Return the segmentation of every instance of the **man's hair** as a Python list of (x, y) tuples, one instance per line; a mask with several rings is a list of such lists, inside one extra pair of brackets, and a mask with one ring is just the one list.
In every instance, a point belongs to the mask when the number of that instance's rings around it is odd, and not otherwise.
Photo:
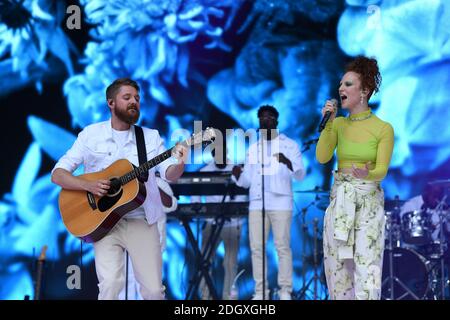
[(113, 99), (116, 97), (117, 93), (122, 86), (126, 86), (126, 85), (134, 87), (139, 93), (140, 89), (140, 88), (137, 82), (129, 78), (120, 78), (115, 80), (107, 87), (106, 92), (106, 100)]
[(279, 114), (275, 107), (271, 105), (262, 105), (258, 110), (257, 117), (258, 115), (258, 119), (262, 114), (264, 111), (272, 113), (278, 120)]

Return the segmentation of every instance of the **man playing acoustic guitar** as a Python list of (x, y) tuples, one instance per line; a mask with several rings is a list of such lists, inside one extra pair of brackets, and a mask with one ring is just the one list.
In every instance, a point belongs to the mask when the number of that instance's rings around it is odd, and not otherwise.
[[(96, 270), (99, 283), (99, 299), (117, 299), (125, 283), (124, 250), (128, 251), (131, 258), (136, 279), (140, 283), (141, 294), (144, 299), (164, 299), (164, 291), (162, 283), (162, 260), (157, 221), (164, 214), (155, 176), (155, 170), (159, 171), (161, 178), (175, 182), (183, 173), (188, 150), (183, 144), (177, 144), (172, 151), (173, 157), (161, 162), (148, 172), (147, 182), (140, 181), (145, 186), (146, 196), (138, 198), (134, 203), (143, 204), (128, 212), (124, 209), (120, 212), (121, 218), (116, 218), (114, 227), (105, 235), (89, 238), (81, 237), (94, 245)], [(100, 215), (108, 211), (108, 205), (115, 201), (120, 202), (120, 197), (126, 193), (127, 175), (117, 179), (120, 189), (111, 193), (111, 189), (118, 188), (112, 184), (110, 178), (98, 179), (86, 179), (72, 175), (75, 169), (83, 163), (86, 174), (95, 173), (105, 169), (118, 159), (126, 159), (134, 165), (139, 166), (136, 134), (134, 124), (138, 121), (140, 113), (140, 88), (136, 82), (126, 77), (114, 81), (106, 90), (107, 103), (111, 113), (111, 120), (89, 125), (80, 132), (74, 144), (56, 164), (52, 172), (52, 182), (69, 191), (75, 191), (83, 195), (82, 200), (89, 198), (89, 204), (92, 208), (92, 215)], [(152, 159), (166, 150), (157, 130), (142, 128), (144, 137), (147, 158)], [(77, 212), (75, 212), (71, 221), (77, 218)], [(71, 220), (63, 219), (66, 226)], [(62, 213), (62, 203), (60, 198), (60, 209)], [(107, 199), (102, 203), (101, 198)]]

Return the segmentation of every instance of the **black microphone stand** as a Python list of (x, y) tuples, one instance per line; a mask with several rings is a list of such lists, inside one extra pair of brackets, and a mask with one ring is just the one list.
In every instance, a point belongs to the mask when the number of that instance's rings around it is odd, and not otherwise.
[[(266, 277), (265, 272), (266, 268), (265, 264), (266, 258), (265, 260), (266, 255), (265, 244), (265, 188), (264, 165), (264, 133), (262, 133), (261, 142), (261, 169), (262, 169), (261, 173), (262, 181), (262, 260), (263, 258), (262, 266), (262, 270), (263, 284), (262, 282), (263, 299), (261, 300), (266, 300), (265, 297), (266, 296), (265, 291), (265, 285)], [(267, 138), (267, 131), (266, 133), (266, 140)]]
[(445, 259), (444, 254), (446, 243), (444, 235), (444, 227), (446, 210), (444, 208), (446, 201), (447, 195), (443, 195), (445, 196), (441, 199), (436, 207), (436, 210), (439, 216), (439, 250), (440, 272), (440, 282), (441, 300), (445, 300), (445, 288), (446, 284), (445, 277)]
[(125, 272), (125, 300), (128, 300), (128, 286), (129, 268), (129, 254), (127, 250), (125, 250), (126, 265)]
[(316, 144), (319, 140), (319, 138), (315, 138), (315, 139), (308, 140), (307, 142), (303, 143), (303, 147), (301, 151), (303, 153), (310, 149), (311, 145)]

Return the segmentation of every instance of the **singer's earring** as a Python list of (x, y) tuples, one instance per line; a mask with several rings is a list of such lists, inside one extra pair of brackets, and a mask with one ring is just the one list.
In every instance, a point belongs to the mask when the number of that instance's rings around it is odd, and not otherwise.
[(364, 103), (364, 96), (361, 94), (360, 104), (363, 105)]

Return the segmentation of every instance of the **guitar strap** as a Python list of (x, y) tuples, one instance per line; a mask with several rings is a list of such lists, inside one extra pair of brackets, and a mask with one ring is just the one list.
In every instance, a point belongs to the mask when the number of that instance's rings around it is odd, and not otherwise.
[[(138, 154), (139, 165), (141, 165), (147, 162), (147, 155), (143, 130), (140, 126), (134, 125), (137, 148)], [(148, 179), (148, 171), (143, 174), (140, 175), (140, 179), (139, 180), (146, 182)]]

